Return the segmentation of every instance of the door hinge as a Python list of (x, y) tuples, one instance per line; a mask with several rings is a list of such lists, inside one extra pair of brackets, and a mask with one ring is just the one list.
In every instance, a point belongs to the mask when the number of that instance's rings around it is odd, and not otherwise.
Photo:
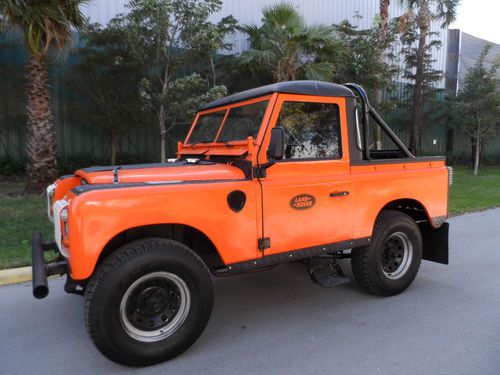
[(258, 241), (258, 249), (262, 251), (268, 248), (270, 248), (270, 238), (268, 237), (264, 237), (266, 238), (259, 238)]

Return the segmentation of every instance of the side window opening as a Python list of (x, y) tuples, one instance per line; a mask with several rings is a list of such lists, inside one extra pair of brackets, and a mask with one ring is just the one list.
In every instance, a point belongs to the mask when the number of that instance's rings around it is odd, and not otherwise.
[[(374, 160), (387, 159), (407, 158), (408, 156), (402, 148), (396, 143), (388, 132), (377, 121), (370, 112), (369, 116), (368, 135), (368, 150), (369, 158)], [(358, 107), (356, 110), (356, 132), (357, 138), (356, 143), (359, 149), (363, 150), (365, 143), (365, 138), (364, 127), (360, 118), (362, 116), (358, 113), (362, 110)]]
[(285, 137), (285, 142), (284, 146), (285, 150), (284, 160), (303, 159), (338, 159), (342, 158), (339, 108), (337, 104), (325, 103), (297, 102), (284, 102), (281, 109), (276, 126), (280, 126), (284, 129)]
[(384, 128), (378, 124), (374, 117), (370, 113), (369, 130), (369, 152), (370, 158), (375, 159), (385, 159), (406, 158), (407, 156), (405, 152), (401, 148), (392, 138)]

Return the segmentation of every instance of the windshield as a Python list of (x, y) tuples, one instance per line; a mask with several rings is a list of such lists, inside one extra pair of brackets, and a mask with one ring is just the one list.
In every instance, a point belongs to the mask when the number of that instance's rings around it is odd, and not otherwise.
[(240, 140), (245, 140), (250, 136), (256, 139), (258, 133), (268, 104), (268, 100), (251, 104), (231, 109), (217, 141), (222, 142), (226, 142)]
[(199, 116), (198, 120), (195, 126), (189, 139), (189, 143), (193, 144), (198, 143), (204, 143), (213, 142), (217, 134), (219, 128), (225, 116), (226, 110), (218, 111)]
[(218, 138), (216, 139), (217, 134), (227, 110), (223, 110), (199, 116), (199, 117), (187, 142), (189, 144), (217, 142), (225, 142), (246, 140), (249, 135), (256, 140), (269, 100), (262, 101), (229, 109), (229, 113), (225, 121), (222, 125), (222, 129)]

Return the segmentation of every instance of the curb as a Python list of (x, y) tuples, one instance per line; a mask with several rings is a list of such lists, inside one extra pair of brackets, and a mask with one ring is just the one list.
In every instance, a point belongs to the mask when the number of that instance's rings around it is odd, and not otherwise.
[(31, 266), (27, 267), (15, 268), (10, 269), (0, 270), (0, 286), (5, 285), (20, 283), (27, 282), (32, 280), (32, 267)]

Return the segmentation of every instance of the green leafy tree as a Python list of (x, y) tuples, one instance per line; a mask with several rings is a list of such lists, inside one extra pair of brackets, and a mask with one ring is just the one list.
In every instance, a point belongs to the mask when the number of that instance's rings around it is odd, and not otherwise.
[(51, 105), (51, 94), (48, 73), (45, 58), (51, 49), (61, 53), (72, 41), (72, 28), (80, 29), (85, 20), (79, 8), (87, 0), (0, 0), (0, 21), (6, 26), (23, 31), (30, 58), (26, 66), (27, 92), (27, 132), (26, 149), (28, 160), (26, 170), (28, 176), (27, 181), (27, 192), (41, 192), (45, 186), (57, 177), (56, 156), (56, 146)]
[[(361, 85), (367, 92), (370, 98), (375, 98), (375, 107), (384, 113), (388, 113), (394, 105), (394, 100), (382, 100), (382, 93), (390, 94), (394, 87), (394, 83), (398, 68), (394, 61), (394, 56), (389, 48), (397, 35), (396, 28), (388, 24), (383, 36), (379, 35), (382, 21), (376, 20), (376, 24), (370, 28), (361, 30), (345, 20), (335, 26), (336, 34), (343, 46), (342, 53), (336, 66), (334, 81), (339, 82), (355, 82)], [(382, 136), (380, 127), (375, 127), (376, 149), (382, 149)]]
[(343, 47), (336, 64), (336, 69), (334, 77), (334, 81), (339, 82), (355, 82), (361, 85), (367, 92), (371, 98), (380, 90), (389, 90), (393, 88), (393, 82), (398, 69), (394, 62), (394, 56), (390, 53), (384, 53), (385, 59), (380, 62), (379, 53), (381, 49), (385, 50), (394, 38), (395, 32), (390, 30), (383, 42), (380, 41), (378, 33), (378, 26), (361, 30), (357, 27), (351, 24), (348, 20), (344, 20), (339, 24), (335, 25), (335, 29), (337, 37)]
[(482, 147), (486, 141), (500, 132), (500, 80), (498, 77), (498, 70), (500, 67), (500, 56), (497, 57), (495, 62), (488, 68), (485, 65), (485, 60), (492, 47), (491, 43), (484, 47), (482, 52), (472, 68), (468, 70), (463, 82), (460, 86), (455, 105), (453, 107), (454, 119), (454, 124), (462, 129), (470, 136), (473, 141), (473, 171), (474, 175), (478, 175), (480, 160), (480, 155)]
[(421, 147), (422, 115), (424, 108), (426, 94), (434, 88), (436, 82), (441, 79), (441, 72), (433, 69), (432, 50), (441, 46), (440, 41), (432, 38), (437, 35), (431, 31), (431, 22), (440, 22), (443, 28), (454, 21), (459, 0), (399, 0), (407, 6), (407, 12), (400, 17), (401, 39), (403, 46), (403, 52), (406, 65), (405, 76), (412, 84), (411, 105), (411, 125), (410, 148), (416, 156), (421, 154)]
[(224, 38), (225, 33), (232, 31), (227, 18), (219, 28), (208, 21), (210, 16), (221, 9), (221, 0), (131, 0), (128, 6), (130, 12), (121, 17), (127, 33), (127, 38), (136, 59), (147, 67), (148, 73), (141, 81), (139, 89), (144, 106), (153, 112), (157, 119), (160, 131), (161, 157), (163, 163), (166, 159), (166, 141), (168, 137), (168, 130), (173, 127), (168, 122), (172, 112), (169, 101), (173, 94), (169, 91), (174, 87), (174, 81), (190, 72), (197, 62), (206, 58), (208, 54), (211, 58), (214, 51)]
[(120, 141), (129, 129), (136, 127), (144, 127), (148, 125), (149, 116), (143, 112), (137, 87), (144, 73), (144, 68), (137, 60), (133, 58), (130, 46), (126, 39), (126, 34), (118, 18), (110, 21), (105, 28), (97, 24), (91, 25), (81, 34), (83, 45), (78, 51), (78, 63), (73, 67), (68, 80), (68, 86), (76, 93), (72, 97), (72, 112), (79, 121), (103, 130), (110, 135), (110, 164), (115, 165), (119, 148)]
[(336, 39), (333, 27), (321, 24), (310, 26), (306, 25), (302, 16), (293, 4), (284, 2), (263, 8), (262, 26), (258, 26), (253, 24), (245, 25), (239, 28), (248, 35), (251, 48), (241, 54), (241, 60), (242, 64), (253, 64), (272, 71), (275, 82), (293, 80), (304, 78), (327, 81), (333, 78), (334, 65), (332, 62), (339, 53), (341, 45)]
[[(197, 54), (193, 60), (196, 62), (209, 62), (210, 72), (212, 84), (214, 87), (217, 83), (217, 74), (215, 60), (218, 52), (224, 50), (229, 50), (233, 45), (225, 40), (227, 36), (234, 33), (237, 25), (237, 20), (232, 16), (227, 16), (216, 24), (207, 21), (197, 25), (197, 30), (193, 30), (194, 36), (192, 42), (192, 48)], [(199, 69), (203, 71), (203, 64)]]
[[(210, 86), (206, 79), (197, 73), (196, 73), (170, 81), (165, 99), (168, 104), (166, 114), (168, 126), (165, 130), (168, 138), (174, 143), (180, 140), (172, 137), (170, 134), (173, 129), (177, 127), (182, 127), (187, 131), (200, 107), (211, 101), (227, 96), (228, 92), (225, 86), (222, 85)], [(149, 81), (143, 81), (141, 88), (141, 93), (144, 101), (149, 102), (154, 92), (149, 85)], [(186, 131), (181, 133), (186, 136)]]

